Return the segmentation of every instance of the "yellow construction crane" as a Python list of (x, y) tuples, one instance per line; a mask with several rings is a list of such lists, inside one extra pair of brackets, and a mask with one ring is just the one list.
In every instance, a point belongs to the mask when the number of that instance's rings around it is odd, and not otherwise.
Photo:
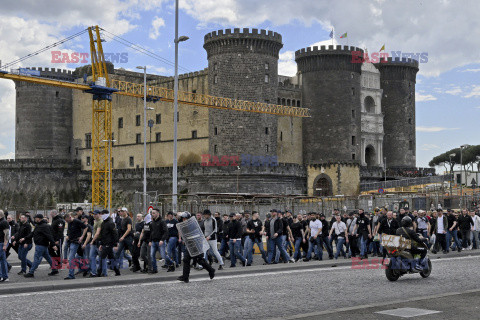
[[(84, 91), (93, 95), (92, 106), (92, 205), (107, 208), (110, 202), (111, 190), (111, 169), (109, 165), (111, 161), (112, 135), (112, 93), (140, 98), (144, 98), (144, 85), (109, 78), (105, 61), (99, 27), (88, 27), (90, 43), (93, 82), (88, 85), (72, 82), (48, 79), (30, 75), (18, 74), (0, 70), (0, 78), (16, 81), (21, 81), (44, 85), (54, 86)], [(259, 113), (295, 117), (310, 117), (309, 109), (255, 102), (245, 101), (194, 93), (178, 92), (178, 104), (182, 104), (227, 110)], [(172, 103), (174, 99), (174, 91), (166, 88), (147, 85), (147, 99), (153, 99)]]

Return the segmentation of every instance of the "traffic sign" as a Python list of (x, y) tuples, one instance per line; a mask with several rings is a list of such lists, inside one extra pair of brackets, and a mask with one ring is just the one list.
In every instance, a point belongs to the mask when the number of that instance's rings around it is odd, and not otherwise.
[(378, 193), (382, 194), (386, 191), (382, 188), (379, 188), (378, 191)]
[(151, 214), (153, 209), (153, 206), (149, 206), (147, 210), (147, 214)]

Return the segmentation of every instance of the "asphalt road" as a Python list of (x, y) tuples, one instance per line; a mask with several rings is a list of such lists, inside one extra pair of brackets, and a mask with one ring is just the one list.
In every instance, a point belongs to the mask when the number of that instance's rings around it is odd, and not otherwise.
[(0, 297), (1, 319), (50, 319), (58, 317), (73, 319), (186, 319), (267, 319), (271, 318), (338, 319), (401, 319), (397, 317), (375, 313), (384, 310), (407, 306), (419, 307), (441, 312), (426, 317), (444, 318), (454, 313), (456, 319), (472, 319), (472, 314), (479, 315), (473, 295), (480, 296), (477, 292), (480, 282), (478, 275), (479, 256), (450, 256), (433, 259), (433, 272), (427, 280), (417, 275), (404, 276), (394, 283), (388, 282), (382, 269), (353, 269), (349, 266), (340, 266), (336, 268), (315, 268), (299, 269), (292, 266), (292, 270), (272, 271), (244, 268), (244, 273), (234, 275), (220, 272), (215, 279), (192, 279), (189, 284), (172, 281), (156, 283), (147, 283), (101, 288), (89, 288), (6, 295)]

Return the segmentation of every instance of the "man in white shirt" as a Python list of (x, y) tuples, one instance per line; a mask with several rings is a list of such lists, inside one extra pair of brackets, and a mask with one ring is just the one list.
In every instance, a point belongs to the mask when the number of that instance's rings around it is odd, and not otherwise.
[(480, 217), (477, 215), (476, 215), (474, 211), (470, 211), (470, 215), (474, 223), (472, 229), (472, 233), (471, 231), (470, 235), (472, 246), (474, 244), (476, 245), (472, 248), (476, 249), (480, 248), (479, 238), (480, 226)]
[(445, 255), (447, 252), (446, 234), (448, 226), (448, 224), (447, 217), (443, 215), (443, 210), (441, 209), (437, 209), (437, 217), (435, 227), (433, 231), (435, 233), (436, 237), (434, 248), (431, 253), (436, 253), (436, 247), (437, 249), (439, 244), (440, 244)]
[(316, 254), (315, 260), (322, 260), (323, 254), (321, 233), (322, 229), (322, 222), (317, 218), (316, 213), (310, 213), (310, 220), (309, 224), (307, 228), (307, 232), (309, 241), (309, 246), (306, 258), (303, 260), (306, 262), (311, 260), (311, 255), (313, 250), (315, 250), (315, 256)]
[(329, 239), (332, 239), (332, 233), (334, 233), (337, 243), (334, 259), (338, 259), (339, 254), (341, 253), (346, 260), (347, 257), (343, 247), (344, 244), (349, 242), (347, 228), (346, 224), (342, 221), (340, 215), (336, 215), (335, 217), (336, 221), (333, 224), (331, 229), (329, 233)]

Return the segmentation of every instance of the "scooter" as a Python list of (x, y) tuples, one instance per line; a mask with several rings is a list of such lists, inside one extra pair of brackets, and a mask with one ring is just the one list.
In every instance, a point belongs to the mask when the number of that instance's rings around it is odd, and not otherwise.
[[(431, 274), (432, 268), (432, 264), (427, 254), (424, 259), (420, 259), (419, 253), (414, 255), (407, 249), (392, 248), (387, 250), (389, 261), (385, 270), (386, 277), (390, 281), (397, 281), (402, 275), (408, 274), (419, 273), (423, 278), (427, 278)], [(415, 267), (418, 263), (421, 267), (421, 271), (417, 271)]]

